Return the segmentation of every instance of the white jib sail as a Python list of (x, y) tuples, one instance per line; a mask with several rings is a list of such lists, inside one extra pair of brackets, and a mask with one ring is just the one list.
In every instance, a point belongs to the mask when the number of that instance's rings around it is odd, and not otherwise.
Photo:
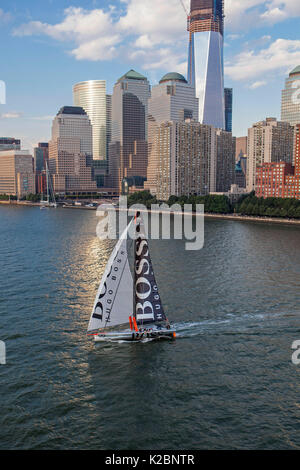
[(129, 320), (129, 316), (133, 314), (133, 280), (129, 265), (127, 247), (127, 234), (132, 221), (131, 221), (121, 236), (110, 257), (108, 262), (97, 293), (88, 328), (88, 333), (93, 333), (104, 328), (109, 328), (118, 325), (126, 324)]

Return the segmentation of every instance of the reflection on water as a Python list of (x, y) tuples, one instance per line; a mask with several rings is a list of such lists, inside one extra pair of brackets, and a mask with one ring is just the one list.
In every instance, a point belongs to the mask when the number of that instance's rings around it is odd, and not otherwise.
[(300, 337), (299, 317), (300, 253), (299, 228), (295, 227), (211, 220), (206, 220), (204, 249), (198, 252), (186, 252), (182, 241), (151, 241), (152, 257), (166, 312), (178, 331), (178, 341), (108, 344), (96, 346), (86, 338), (86, 329), (100, 278), (114, 245), (113, 241), (98, 241), (95, 232), (97, 220), (94, 212), (64, 210), (40, 211), (34, 208), (14, 208), (0, 207), (0, 257), (1, 261), (0, 322), (0, 339), (7, 342), (7, 366), (0, 366), (1, 405), (0, 428), (0, 448), (93, 449), (165, 449), (300, 448), (300, 439), (297, 432), (299, 417), (299, 369), (291, 363), (291, 343)]

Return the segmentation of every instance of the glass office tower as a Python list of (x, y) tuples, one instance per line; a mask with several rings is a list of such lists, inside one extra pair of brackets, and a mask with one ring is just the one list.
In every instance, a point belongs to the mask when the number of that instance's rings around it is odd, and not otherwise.
[(224, 0), (191, 0), (191, 8), (189, 22), (189, 30), (190, 34), (189, 47), (188, 74), (188, 80), (191, 85), (196, 87), (196, 94), (199, 99), (199, 119), (200, 123), (212, 125), (217, 128), (225, 129), (224, 88), (223, 34), (224, 28)]
[(91, 122), (93, 130), (93, 160), (107, 160), (107, 105), (106, 84), (106, 80), (91, 80), (83, 82), (74, 85), (73, 92), (74, 105), (83, 108), (87, 114)]

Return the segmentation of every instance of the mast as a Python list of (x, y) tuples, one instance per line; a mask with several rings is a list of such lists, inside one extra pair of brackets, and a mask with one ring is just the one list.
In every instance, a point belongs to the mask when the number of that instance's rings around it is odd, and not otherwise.
[(57, 207), (55, 195), (51, 177), (47, 162), (46, 162), (49, 181), (50, 192), (50, 196), (52, 200), (52, 205), (55, 207)]
[(141, 213), (137, 211), (135, 218), (136, 233), (134, 247), (135, 245), (134, 282), (134, 289), (135, 293), (134, 304), (134, 314), (137, 324), (142, 325), (144, 324), (168, 322), (162, 305), (155, 277), (150, 254), (148, 241), (145, 234), (144, 225), (141, 217)]
[(41, 175), (41, 198), (40, 203), (42, 204), (44, 202), (44, 198), (43, 183), (43, 172)]

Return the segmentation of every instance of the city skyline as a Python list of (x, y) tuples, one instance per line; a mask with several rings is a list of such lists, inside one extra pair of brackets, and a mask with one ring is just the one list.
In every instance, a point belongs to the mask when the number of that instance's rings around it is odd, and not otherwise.
[[(7, 83), (7, 105), (1, 105), (1, 122), (2, 134), (21, 138), (23, 147), (31, 149), (40, 141), (47, 141), (50, 137), (52, 119), (60, 106), (72, 104), (72, 87), (77, 82), (94, 79), (107, 80), (107, 92), (111, 94), (114, 82), (129, 69), (133, 68), (145, 75), (154, 86), (165, 73), (178, 72), (187, 77), (187, 57), (188, 35), (186, 28), (186, 17), (179, 0), (172, 0), (166, 5), (156, 0), (141, 3), (134, 0), (115, 2), (114, 8), (109, 8), (108, 1), (78, 1), (72, 2), (52, 0), (46, 7), (33, 0), (25, 3), (20, 1), (9, 2), (4, 0), (1, 5), (0, 15), (2, 43), (2, 55), (6, 64), (1, 77)], [(234, 0), (225, 3), (225, 86), (234, 88), (233, 131), (235, 136), (246, 135), (251, 124), (270, 114), (280, 119), (280, 95), (287, 74), (300, 63), (300, 43), (298, 39), (297, 20), (300, 14), (300, 4), (291, 0), (283, 2), (249, 0), (242, 5)], [(100, 41), (105, 47), (105, 53), (99, 49)], [(20, 69), (22, 80), (16, 72), (16, 64)], [(146, 15), (147, 19), (142, 26), (140, 19)], [(184, 0), (188, 10), (190, 1)], [(167, 15), (169, 20), (166, 26), (164, 19)], [(90, 30), (88, 35), (87, 24)]]

